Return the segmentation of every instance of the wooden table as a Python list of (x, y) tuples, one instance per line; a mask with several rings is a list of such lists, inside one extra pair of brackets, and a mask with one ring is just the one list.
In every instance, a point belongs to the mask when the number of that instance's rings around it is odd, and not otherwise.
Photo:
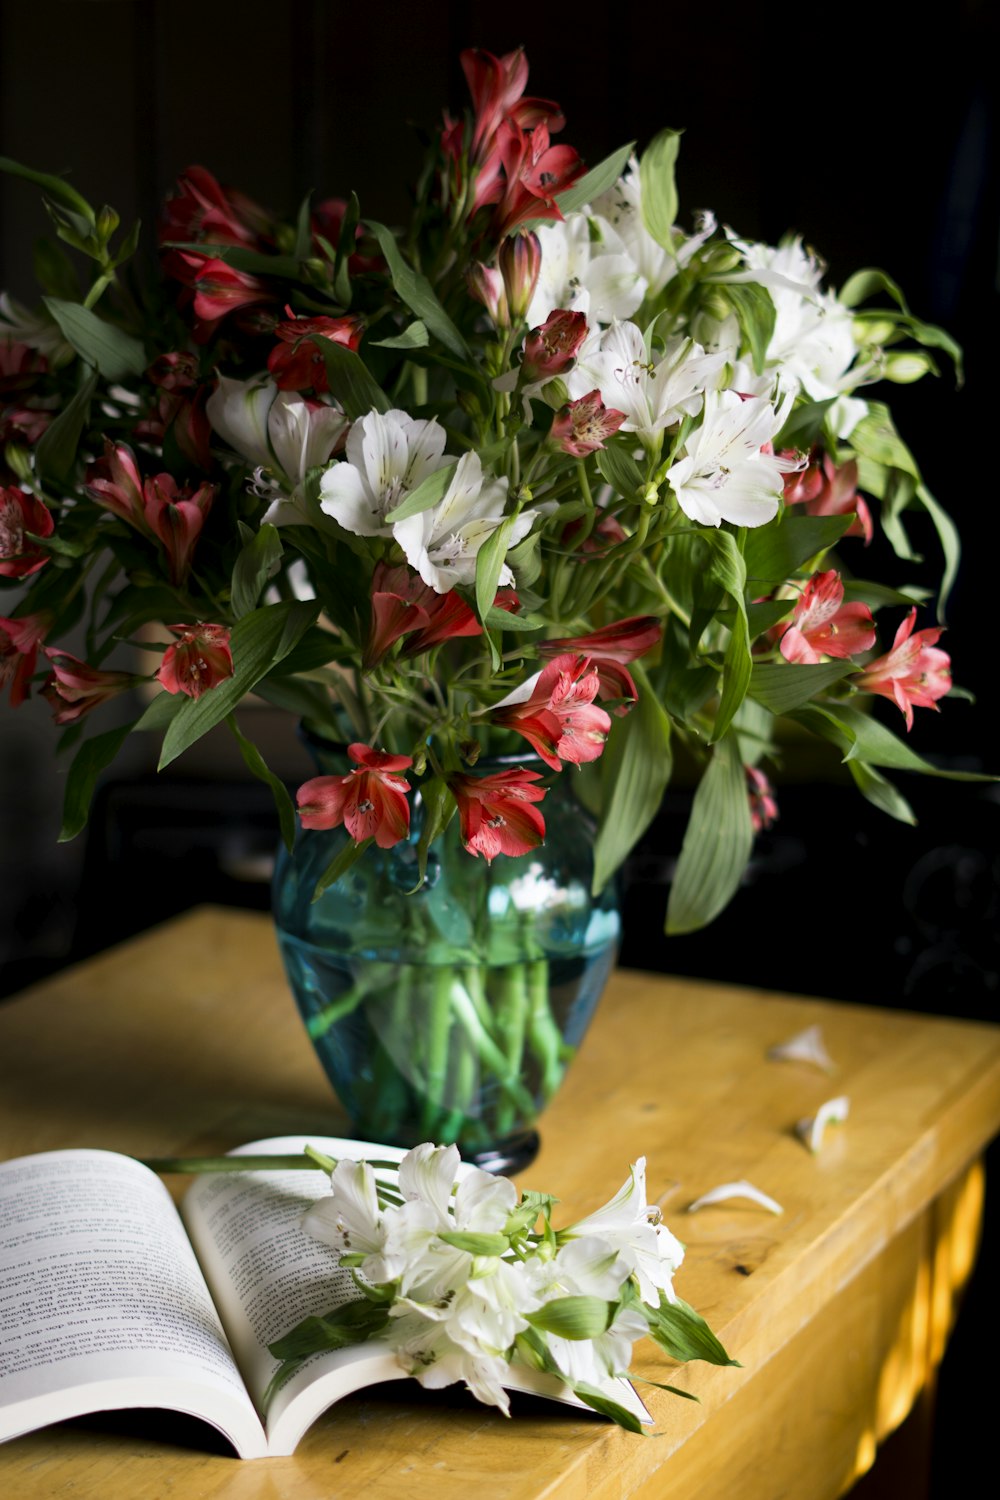
[[(623, 972), (613, 979), (564, 1089), (542, 1121), (543, 1150), (523, 1182), (560, 1195), (566, 1222), (599, 1205), (624, 1180), (628, 1161), (647, 1155), (649, 1191), (688, 1248), (677, 1290), (706, 1316), (743, 1368), (675, 1367), (650, 1344), (636, 1346), (640, 1373), (697, 1392), (700, 1406), (642, 1386), (658, 1435), (641, 1439), (563, 1408), (534, 1403), (509, 1421), (465, 1398), (358, 1396), (318, 1421), (293, 1457), (244, 1463), (153, 1431), (128, 1432), (119, 1417), (30, 1434), (0, 1448), (0, 1493), (22, 1500), (58, 1497), (309, 1500), (342, 1492), (389, 1500), (401, 1495), (510, 1500), (670, 1496), (670, 1500), (821, 1500), (844, 1493), (927, 1387), (944, 1348), (956, 1296), (975, 1257), (983, 1184), (980, 1154), (1000, 1128), (1000, 1028)], [(70, 1146), (106, 1147), (142, 1156), (215, 1152), (253, 1138), (297, 1132), (347, 1133), (343, 1120), (293, 1010), (267, 918), (204, 908), (96, 958), (0, 1007), (0, 1158)], [(767, 1048), (818, 1022), (838, 1070), (832, 1079), (804, 1064), (768, 1061)], [(851, 1115), (812, 1156), (793, 1132), (796, 1123), (834, 1093), (850, 1096)], [(686, 1214), (687, 1204), (717, 1183), (747, 1178), (784, 1205), (781, 1218), (741, 1201)]]

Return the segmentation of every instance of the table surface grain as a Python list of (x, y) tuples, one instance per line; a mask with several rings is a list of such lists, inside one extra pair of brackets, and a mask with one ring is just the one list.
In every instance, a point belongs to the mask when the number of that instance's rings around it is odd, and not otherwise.
[[(519, 1182), (557, 1194), (565, 1223), (599, 1206), (624, 1180), (629, 1162), (647, 1156), (649, 1196), (688, 1248), (676, 1289), (705, 1315), (742, 1368), (677, 1367), (648, 1342), (636, 1347), (638, 1372), (696, 1393), (697, 1405), (640, 1385), (657, 1425), (653, 1437), (632, 1437), (599, 1420), (539, 1401), (517, 1407), (511, 1421), (461, 1395), (374, 1391), (347, 1399), (316, 1422), (292, 1458), (240, 1463), (189, 1431), (107, 1417), (29, 1434), (0, 1448), (0, 1492), (26, 1500), (44, 1496), (272, 1500), (364, 1492), (367, 1500), (407, 1495), (445, 1500), (475, 1492), (484, 1500), (642, 1496), (820, 1500), (843, 1493), (910, 1409), (941, 1357), (957, 1293), (974, 1260), (982, 1192), (981, 1152), (1000, 1129), (1000, 1028), (879, 1008), (879, 989), (859, 978), (858, 1004), (847, 1005), (620, 970), (613, 978), (566, 1083), (542, 1121), (542, 1152)], [(204, 907), (63, 973), (0, 1007), (0, 1159), (72, 1146), (108, 1148), (140, 1156), (212, 1153), (271, 1134), (350, 1132), (294, 1012), (268, 918)], [(818, 1023), (837, 1072), (767, 1059), (768, 1048)], [(688, 1204), (718, 1183), (747, 1179), (784, 1205), (780, 1218), (739, 1200), (687, 1214)], [(850, 1097), (850, 1120), (829, 1129), (820, 1154), (810, 1154), (795, 1133), (796, 1123), (836, 1093)]]

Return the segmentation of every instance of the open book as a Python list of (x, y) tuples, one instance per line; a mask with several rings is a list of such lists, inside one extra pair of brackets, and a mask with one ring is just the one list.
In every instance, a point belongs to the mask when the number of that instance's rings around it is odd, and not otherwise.
[[(357, 1298), (357, 1288), (330, 1248), (314, 1240), (299, 1227), (303, 1210), (329, 1190), (323, 1171), (280, 1170), (198, 1176), (178, 1209), (157, 1175), (130, 1158), (99, 1150), (64, 1150), (0, 1163), (0, 1441), (74, 1416), (119, 1408), (160, 1407), (192, 1414), (220, 1430), (243, 1458), (291, 1454), (316, 1417), (345, 1394), (404, 1375), (391, 1349), (379, 1339), (307, 1358), (264, 1408), (264, 1394), (279, 1364), (266, 1348), (304, 1318)], [(508, 1387), (581, 1405), (574, 1393), (552, 1376), (513, 1364)], [(402, 1150), (333, 1138), (308, 1138), (309, 1143), (331, 1156), (400, 1159)], [(300, 1152), (307, 1138), (282, 1136), (239, 1148), (256, 1155)], [(615, 1399), (650, 1420), (630, 1384), (615, 1382)]]

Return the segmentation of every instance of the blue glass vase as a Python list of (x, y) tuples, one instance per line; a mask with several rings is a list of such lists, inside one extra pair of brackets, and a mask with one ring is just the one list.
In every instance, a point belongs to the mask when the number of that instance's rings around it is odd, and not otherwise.
[[(345, 829), (300, 832), (292, 854), (281, 851), (275, 872), (273, 902), (278, 938), (289, 982), (312, 1042), (358, 1138), (407, 1146), (426, 1140), (458, 1144), (464, 1157), (490, 1169), (512, 1172), (530, 1161), (539, 1147), (535, 1122), (562, 1082), (614, 965), (621, 929), (615, 883), (592, 896), (594, 822), (574, 796), (572, 771), (554, 774), (543, 805), (546, 841), (523, 857), (498, 856), (490, 865), (463, 849), (457, 814), (430, 850), (424, 883), (419, 883), (417, 849), (424, 813), (416, 781), (409, 839), (386, 851), (373, 846), (314, 903), (315, 883), (348, 839)], [(346, 774), (350, 766), (342, 749), (316, 750), (323, 774)], [(516, 765), (546, 770), (535, 756), (481, 762), (475, 773), (488, 774)]]

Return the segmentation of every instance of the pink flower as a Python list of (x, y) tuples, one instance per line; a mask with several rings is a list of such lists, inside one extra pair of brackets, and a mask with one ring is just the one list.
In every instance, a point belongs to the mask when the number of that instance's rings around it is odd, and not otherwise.
[(522, 364), (522, 378), (528, 382), (547, 380), (567, 372), (575, 362), (576, 355), (587, 334), (587, 324), (583, 313), (564, 310), (554, 310), (540, 327), (530, 331), (525, 340)]
[(9, 442), (21, 442), (33, 447), (37, 443), (57, 414), (53, 411), (30, 406), (15, 407), (9, 406), (0, 410), (0, 443)]
[(18, 707), (30, 695), (30, 681), (35, 671), (38, 648), (55, 618), (49, 610), (13, 618), (0, 617), (0, 691), (10, 683), (10, 707)]
[(212, 430), (207, 413), (207, 402), (211, 393), (210, 386), (202, 385), (192, 394), (180, 385), (174, 388), (164, 387), (159, 390), (155, 403), (133, 429), (134, 437), (161, 447), (169, 429), (183, 456), (194, 468), (204, 471), (212, 466), (211, 440)]
[(876, 636), (870, 608), (862, 603), (843, 604), (844, 587), (838, 572), (831, 570), (814, 575), (809, 579), (795, 605), (792, 622), (780, 637), (779, 649), (788, 662), (814, 664), (820, 662), (823, 656), (845, 658), (874, 647)]
[(62, 725), (72, 723), (107, 701), (130, 689), (142, 679), (133, 674), (116, 671), (104, 671), (93, 667), (67, 652), (52, 648), (45, 648), (45, 653), (52, 664), (53, 674), (41, 691), (55, 710), (55, 724)]
[(99, 504), (141, 531), (146, 532), (143, 499), (143, 482), (133, 450), (124, 443), (114, 443), (105, 438), (104, 456), (89, 466), (86, 472), (86, 489), (89, 496)]
[(605, 407), (599, 391), (595, 389), (574, 401), (565, 404), (554, 417), (550, 431), (550, 440), (571, 456), (581, 458), (604, 447), (606, 439), (619, 429), (627, 415), (617, 409)]
[(172, 476), (165, 472), (146, 480), (143, 489), (144, 517), (149, 530), (163, 545), (167, 555), (171, 583), (177, 584), (183, 581), (190, 569), (193, 552), (216, 494), (216, 485), (204, 483), (195, 491), (179, 488)]
[(551, 146), (547, 124), (541, 122), (526, 130), (508, 117), (498, 129), (492, 151), (484, 162), (476, 190), (475, 207), (496, 203), (491, 228), (494, 239), (498, 242), (528, 220), (561, 220), (563, 216), (555, 200), (584, 173), (584, 164), (571, 146)]
[(357, 316), (299, 318), (288, 309), (289, 320), (277, 323), (274, 332), (280, 341), (268, 356), (268, 369), (279, 389), (297, 391), (312, 389), (319, 394), (329, 390), (326, 365), (322, 354), (313, 341), (313, 336), (321, 336), (348, 349), (358, 350), (363, 330), (363, 323)]
[(196, 699), (234, 674), (229, 630), (221, 625), (199, 622), (193, 625), (178, 624), (167, 627), (178, 637), (177, 643), (168, 647), (156, 676), (162, 687), (171, 694), (182, 693)]
[(860, 690), (884, 696), (894, 701), (904, 715), (908, 732), (913, 726), (913, 705), (936, 708), (936, 701), (948, 693), (952, 685), (949, 655), (935, 646), (943, 630), (937, 626), (912, 633), (917, 611), (914, 606), (897, 630), (892, 649), (886, 654), (869, 664), (853, 682)]
[(41, 569), (50, 559), (50, 554), (30, 539), (32, 535), (45, 539), (54, 533), (55, 525), (53, 517), (43, 502), (15, 487), (0, 487), (0, 577), (23, 578)]
[(602, 752), (612, 722), (606, 712), (592, 703), (600, 688), (598, 669), (584, 656), (569, 653), (556, 657), (538, 674), (493, 708), (490, 714), (491, 722), (519, 733), (531, 743), (537, 754), (553, 769), (562, 770), (561, 761), (578, 764), (595, 760)]
[(662, 626), (655, 617), (633, 617), (613, 623), (585, 636), (551, 640), (538, 644), (539, 654), (544, 657), (553, 657), (565, 652), (583, 653), (599, 675), (599, 697), (630, 700), (616, 707), (615, 713), (622, 716), (637, 698), (635, 683), (625, 664), (636, 659), (654, 647), (662, 638)]
[(779, 813), (772, 787), (766, 775), (757, 768), (745, 764), (744, 768), (746, 776), (752, 828), (755, 834), (767, 829), (777, 820)]
[[(856, 518), (844, 535), (864, 535), (866, 546), (872, 539), (874, 527), (870, 510), (865, 500), (857, 491), (858, 466), (853, 460), (837, 468), (829, 454), (818, 448), (813, 450), (808, 467), (788, 473), (784, 485), (785, 504), (802, 504), (808, 514), (821, 516), (854, 513)], [(785, 452), (780, 457), (794, 459), (795, 453)]]
[(528, 76), (528, 64), (522, 47), (499, 58), (483, 49), (467, 49), (460, 54), (460, 60), (472, 98), (475, 118), (471, 155), (474, 162), (482, 162), (489, 153), (501, 124), (508, 118), (528, 129), (544, 121), (552, 132), (560, 130), (565, 122), (559, 107), (552, 101), (522, 97)]
[(38, 376), (47, 372), (48, 364), (46, 357), (29, 346), (11, 339), (2, 339), (0, 343), (0, 394), (13, 395), (30, 389), (36, 382)]
[(545, 835), (545, 819), (534, 804), (544, 799), (547, 789), (534, 785), (541, 777), (541, 773), (520, 768), (485, 776), (454, 775), (448, 783), (459, 809), (462, 841), (467, 851), (475, 856), (483, 855), (489, 863), (499, 854), (518, 856), (540, 845)]
[(508, 328), (510, 324), (510, 314), (504, 280), (499, 270), (490, 267), (480, 262), (475, 262), (466, 270), (466, 284), (471, 295), (485, 307), (494, 326), (498, 328)]
[(364, 658), (364, 670), (370, 670), (380, 662), (394, 643), (405, 635), (413, 636), (405, 648), (404, 655), (415, 655), (448, 638), (480, 635), (483, 630), (472, 610), (454, 590), (442, 595), (426, 585), (420, 577), (406, 566), (391, 567), (381, 561), (375, 568), (372, 583), (372, 617)]
[(360, 843), (372, 837), (381, 848), (392, 847), (406, 837), (409, 831), (410, 811), (406, 796), (410, 784), (396, 773), (411, 767), (411, 757), (389, 755), (358, 742), (348, 746), (348, 755), (357, 768), (346, 775), (323, 776), (312, 779), (298, 788), (297, 801), (303, 828), (328, 830), (343, 824), (354, 841)]
[(167, 391), (191, 390), (197, 386), (199, 362), (196, 355), (185, 351), (166, 352), (157, 357), (146, 371), (147, 378), (155, 385)]

